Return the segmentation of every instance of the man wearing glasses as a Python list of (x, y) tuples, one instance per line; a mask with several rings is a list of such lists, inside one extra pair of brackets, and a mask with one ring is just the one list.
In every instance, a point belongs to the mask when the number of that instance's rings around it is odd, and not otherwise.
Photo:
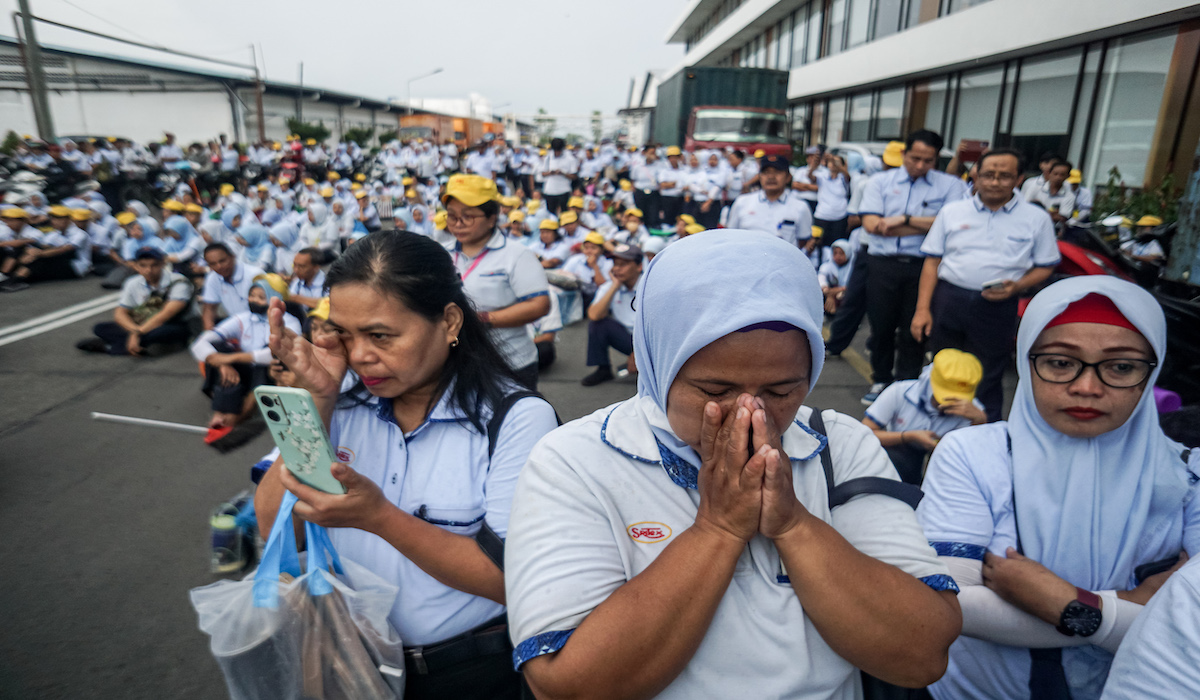
[(1035, 289), (1047, 280), (1060, 259), (1051, 218), (1044, 210), (1026, 202), (1014, 192), (1021, 169), (1021, 154), (1011, 149), (996, 149), (980, 157), (975, 196), (943, 206), (919, 250), (926, 256), (920, 279), (917, 306), (911, 325), (911, 333), (918, 342), (928, 339), (933, 353), (950, 346), (976, 355), (983, 365), (983, 377), (976, 392), (990, 421), (1000, 420), (1003, 398), (1002, 380), (1015, 340), (1018, 318), (1018, 297)]

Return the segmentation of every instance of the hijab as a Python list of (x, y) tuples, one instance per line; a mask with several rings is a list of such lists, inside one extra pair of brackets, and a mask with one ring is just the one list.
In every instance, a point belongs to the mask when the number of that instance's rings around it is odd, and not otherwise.
[(806, 334), (812, 357), (809, 388), (815, 387), (824, 361), (824, 342), (822, 337), (823, 299), (815, 273), (798, 248), (771, 234), (755, 231), (722, 229), (684, 238), (654, 257), (638, 282), (635, 300), (634, 345), (638, 366), (638, 400), (649, 417), (653, 433), (664, 447), (695, 466), (701, 465), (697, 453), (672, 433), (666, 417), (668, 391), (682, 367), (696, 352), (730, 333), (767, 323), (774, 329), (793, 327)]
[(314, 202), (309, 205), (308, 210), (312, 214), (311, 221), (312, 225), (319, 227), (324, 224), (329, 213), (328, 207), (322, 202)]
[(140, 201), (136, 200), (130, 200), (127, 204), (126, 209), (135, 213), (147, 236), (157, 236), (160, 232), (160, 227), (158, 223), (151, 215), (148, 207)]
[(172, 216), (164, 225), (164, 229), (176, 234), (178, 238), (171, 236), (164, 237), (164, 249), (167, 254), (176, 254), (188, 248), (198, 235), (193, 226), (182, 216)]
[(258, 267), (272, 267), (275, 259), (274, 247), (269, 239), (267, 229), (256, 221), (252, 220), (239, 228), (237, 234), (245, 242), (242, 257), (243, 263)]
[[(1047, 287), (1030, 302), (1017, 334), (1019, 380), (1007, 428), (1011, 437), (1015, 500), (1021, 540), (1026, 555), (1042, 563), (1067, 580), (1091, 590), (1127, 589), (1154, 535), (1181, 511), (1188, 484), (1181, 460), (1182, 446), (1166, 437), (1162, 432), (1152, 390), (1163, 362), (1166, 346), (1166, 326), (1163, 311), (1152, 295), (1136, 285), (1106, 275), (1069, 278)], [(1107, 297), (1147, 340), (1159, 364), (1149, 376), (1139, 403), (1123, 426), (1094, 438), (1071, 438), (1053, 429), (1041, 416), (1034, 402), (1029, 354), (1040, 333), (1072, 303), (1094, 293)]]

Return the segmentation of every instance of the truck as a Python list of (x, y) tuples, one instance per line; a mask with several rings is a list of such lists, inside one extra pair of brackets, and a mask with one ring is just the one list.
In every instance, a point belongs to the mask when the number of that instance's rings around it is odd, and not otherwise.
[(788, 71), (752, 68), (693, 66), (683, 69), (659, 84), (653, 118), (652, 134), (655, 141), (662, 146), (681, 146), (684, 150), (736, 148), (751, 155), (760, 149), (769, 155), (781, 155), (790, 159), (793, 151), (788, 137), (787, 96)]

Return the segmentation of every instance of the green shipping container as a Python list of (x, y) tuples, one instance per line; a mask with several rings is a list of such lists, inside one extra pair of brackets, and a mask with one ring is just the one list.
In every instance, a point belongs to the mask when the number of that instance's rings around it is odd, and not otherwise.
[(787, 108), (787, 94), (788, 72), (768, 69), (695, 66), (681, 70), (658, 86), (657, 99), (653, 120), (653, 139), (661, 145), (683, 145), (688, 119), (693, 108), (700, 106), (751, 107), (783, 110)]

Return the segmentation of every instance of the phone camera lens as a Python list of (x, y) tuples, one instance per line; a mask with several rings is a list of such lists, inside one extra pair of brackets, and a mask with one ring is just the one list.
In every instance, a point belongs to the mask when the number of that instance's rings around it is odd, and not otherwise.
[(279, 414), (274, 411), (268, 411), (267, 416), (271, 421), (278, 422), (281, 420)]
[(268, 407), (272, 407), (276, 404), (270, 397), (266, 396), (262, 396), (261, 399), (262, 404)]

